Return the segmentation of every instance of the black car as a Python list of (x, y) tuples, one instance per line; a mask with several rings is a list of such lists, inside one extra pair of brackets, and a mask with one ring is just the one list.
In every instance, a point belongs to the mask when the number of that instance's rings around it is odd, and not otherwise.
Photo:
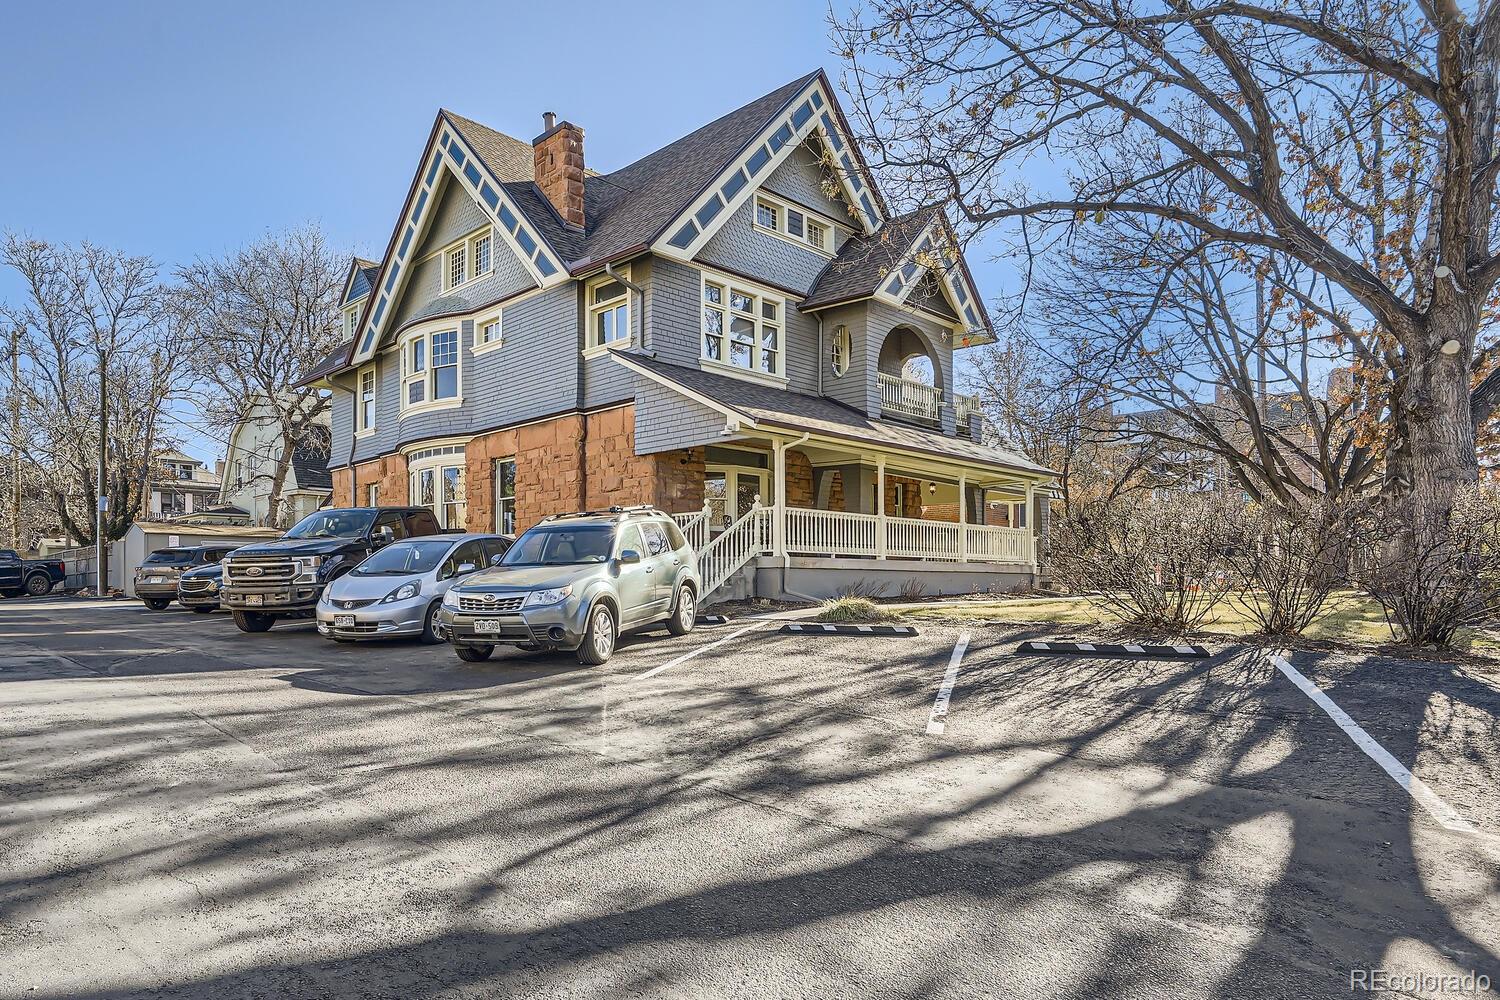
[(280, 539), (236, 548), (225, 564), (219, 603), (232, 612), (237, 627), (243, 632), (265, 632), (280, 618), (313, 618), (325, 585), (351, 570), (372, 552), (397, 539), (442, 533), (431, 510), (419, 507), (355, 507), (324, 509), (303, 518)]
[(23, 593), (33, 596), (45, 595), (66, 578), (64, 563), (57, 560), (24, 560), (15, 549), (0, 549), (0, 596), (15, 596)]
[(134, 587), (137, 595), (150, 610), (159, 611), (166, 609), (178, 595), (180, 577), (185, 572), (220, 562), (235, 547), (222, 543), (163, 548), (150, 553), (135, 572)]
[(184, 607), (196, 613), (205, 614), (210, 613), (220, 607), (220, 591), (222, 584), (223, 570), (222, 561), (184, 571), (178, 579), (177, 600)]

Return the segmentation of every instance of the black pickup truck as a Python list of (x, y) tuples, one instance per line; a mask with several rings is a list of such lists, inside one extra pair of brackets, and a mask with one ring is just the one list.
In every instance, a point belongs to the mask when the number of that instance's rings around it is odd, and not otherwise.
[(63, 582), (66, 574), (64, 563), (59, 560), (36, 560), (24, 559), (14, 549), (0, 549), (0, 596), (15, 596), (23, 593), (33, 596), (40, 596), (48, 593), (58, 584)]
[(241, 546), (223, 560), (223, 581), (219, 604), (232, 612), (237, 627), (243, 632), (265, 632), (280, 618), (312, 618), (325, 585), (344, 574), (378, 548), (401, 538), (441, 533), (432, 511), (419, 507), (360, 507), (325, 509), (306, 516), (278, 540)]

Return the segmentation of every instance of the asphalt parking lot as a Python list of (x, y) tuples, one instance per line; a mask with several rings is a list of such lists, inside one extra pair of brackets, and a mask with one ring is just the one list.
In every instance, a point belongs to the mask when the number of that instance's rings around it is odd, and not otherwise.
[[(1451, 813), (1447, 823), (1396, 780), (1285, 673), (1253, 650), (1171, 662), (1015, 655), (1016, 643), (1039, 633), (924, 625), (914, 639), (788, 636), (748, 619), (674, 639), (661, 632), (626, 640), (607, 666), (582, 668), (570, 657), (499, 651), (490, 663), (463, 664), (443, 645), (332, 645), (304, 626), (242, 636), (227, 618), (54, 598), (0, 603), (0, 998), (341, 996), (404, 997), (1344, 997), (1359, 970), (1384, 970), (1410, 996), (1467, 995), (1434, 977), (1500, 974), (1500, 677), (1460, 666), (1299, 652), (1294, 666)], [(934, 708), (951, 677), (946, 713)]]

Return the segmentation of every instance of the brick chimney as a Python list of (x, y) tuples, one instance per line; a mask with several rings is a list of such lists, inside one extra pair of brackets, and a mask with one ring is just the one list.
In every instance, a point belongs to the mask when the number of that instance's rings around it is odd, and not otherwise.
[(581, 128), (568, 122), (557, 123), (555, 113), (547, 111), (544, 115), (544, 132), (533, 140), (535, 182), (566, 223), (583, 229), (585, 223), (584, 202), (584, 134)]

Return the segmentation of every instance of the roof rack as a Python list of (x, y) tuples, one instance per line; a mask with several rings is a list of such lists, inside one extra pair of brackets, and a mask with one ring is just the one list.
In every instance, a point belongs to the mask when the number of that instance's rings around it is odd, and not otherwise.
[(543, 517), (542, 523), (575, 518), (614, 516), (618, 517), (659, 515), (665, 515), (664, 511), (651, 504), (642, 504), (626, 506), (615, 505), (599, 510), (589, 510), (554, 514)]

